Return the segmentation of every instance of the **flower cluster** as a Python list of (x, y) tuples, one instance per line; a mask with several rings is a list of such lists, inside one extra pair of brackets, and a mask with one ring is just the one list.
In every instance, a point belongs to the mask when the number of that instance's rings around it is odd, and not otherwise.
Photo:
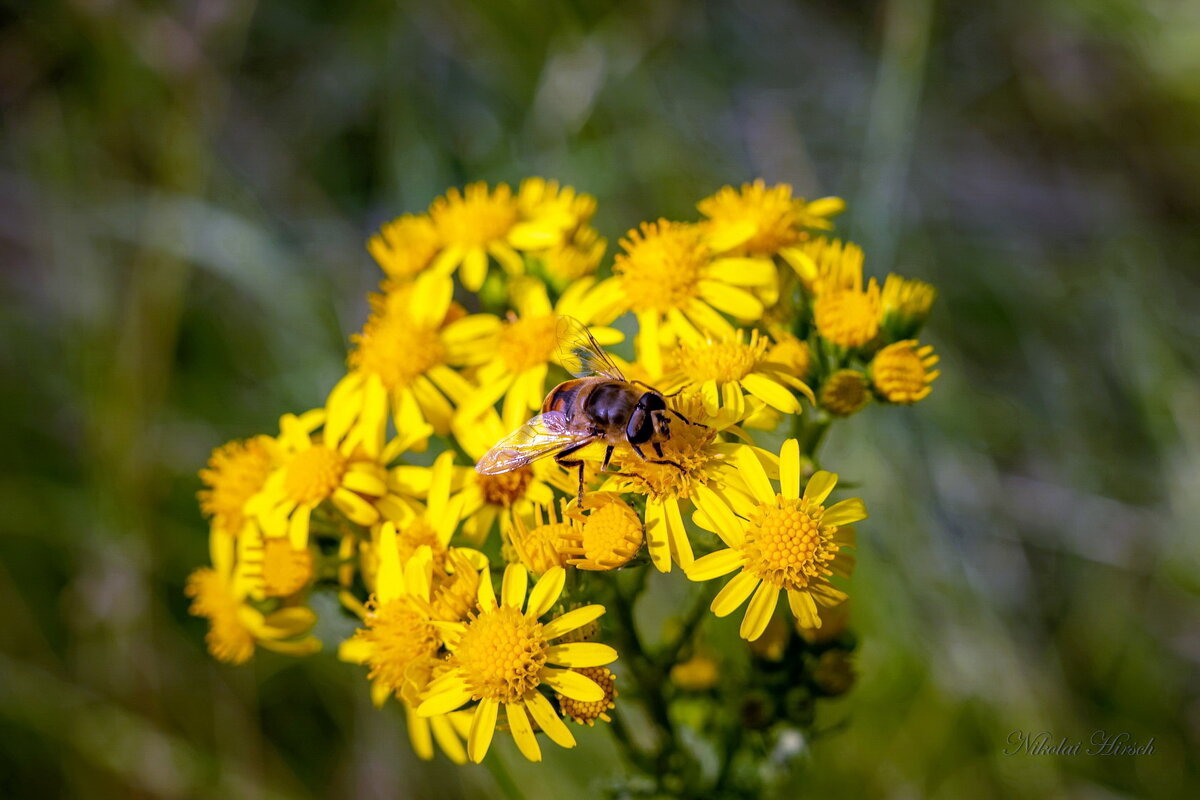
[[(854, 524), (868, 516), (860, 498), (831, 500), (839, 476), (821, 468), (817, 451), (825, 427), (869, 403), (911, 404), (929, 395), (937, 357), (916, 339), (936, 294), (928, 284), (890, 274), (881, 285), (864, 276), (861, 248), (827, 236), (844, 205), (836, 197), (805, 201), (785, 185), (727, 187), (699, 203), (700, 221), (647, 221), (623, 236), (610, 268), (600, 271), (606, 243), (590, 225), (596, 200), (551, 181), (528, 179), (517, 190), (478, 183), (436, 199), (426, 212), (387, 222), (367, 247), (385, 274), (363, 329), (351, 336), (346, 372), (320, 408), (282, 416), (277, 433), (224, 444), (201, 472), (200, 509), (209, 517), (212, 564), (188, 578), (192, 613), (209, 618), (209, 652), (222, 662), (243, 663), (260, 647), (298, 655), (319, 650), (309, 598), (317, 591), (334, 592), (358, 629), (337, 647), (339, 659), (363, 666), (376, 705), (393, 699), (404, 709), (413, 748), (426, 759), (438, 749), (455, 762), (482, 761), (497, 730), (507, 731), (524, 757), (540, 761), (544, 741), (572, 748), (571, 723), (592, 725), (617, 708), (618, 650), (597, 638), (640, 646), (616, 573), (679, 572), (697, 584), (733, 576), (703, 597), (701, 607), (722, 618), (743, 607), (739, 635), (765, 653), (811, 637), (847, 598)], [(689, 642), (678, 641), (661, 669), (685, 689), (713, 671)], [(646, 678), (649, 655), (633, 652), (635, 677)], [(659, 690), (641, 683), (632, 696)]]

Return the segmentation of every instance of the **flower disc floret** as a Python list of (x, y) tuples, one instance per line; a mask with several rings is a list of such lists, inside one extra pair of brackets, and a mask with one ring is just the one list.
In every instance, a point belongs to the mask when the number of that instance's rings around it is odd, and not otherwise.
[(288, 499), (297, 504), (314, 505), (329, 497), (339, 487), (347, 467), (347, 459), (335, 449), (318, 444), (296, 453), (286, 465), (283, 486)]
[(549, 645), (542, 632), (542, 624), (526, 617), (517, 609), (505, 606), (492, 612), (476, 616), (468, 624), (455, 653), (455, 657), (474, 699), (490, 698), (505, 703), (516, 702), (541, 683), (540, 672), (545, 664)]

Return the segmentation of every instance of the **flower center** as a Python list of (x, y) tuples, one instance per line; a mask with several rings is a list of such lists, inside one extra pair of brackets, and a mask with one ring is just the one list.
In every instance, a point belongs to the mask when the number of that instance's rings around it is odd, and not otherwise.
[(512, 545), (518, 559), (532, 574), (541, 575), (554, 566), (563, 566), (566, 562), (566, 557), (563, 551), (564, 537), (569, 536), (572, 529), (570, 525), (559, 521), (540, 522), (528, 527), (524, 521), (518, 517), (510, 534)]
[(518, 218), (517, 206), (507, 185), (502, 184), (497, 187), (494, 193), (490, 193), (485, 183), (480, 182), (467, 186), (463, 195), (453, 188), (433, 202), (429, 213), (437, 232), (444, 242), (469, 247), (480, 247), (504, 239)]
[(852, 369), (844, 369), (836, 372), (828, 378), (821, 391), (820, 404), (835, 415), (849, 416), (862, 409), (869, 399), (867, 382), (862, 373)]
[(507, 507), (523, 497), (533, 478), (533, 471), (531, 467), (525, 466), (497, 475), (477, 475), (477, 480), (485, 502), (494, 505), (498, 505)]
[(366, 621), (367, 628), (356, 634), (373, 645), (368, 662), (370, 666), (369, 678), (379, 681), (398, 694), (406, 681), (412, 679), (412, 667), (436, 655), (439, 645), (436, 630), (408, 596), (402, 596), (379, 605), (371, 601)]
[(333, 494), (340, 484), (347, 465), (346, 460), (339, 452), (324, 445), (315, 445), (296, 454), (287, 465), (284, 480), (284, 490), (290, 500), (300, 505), (316, 505)]
[(816, 298), (813, 305), (814, 320), (821, 336), (832, 343), (845, 347), (859, 347), (872, 340), (878, 332), (880, 317), (880, 303), (878, 286), (873, 279), (866, 292), (852, 289), (823, 291)]
[(426, 268), (440, 248), (441, 243), (431, 221), (424, 216), (405, 215), (383, 225), (379, 233), (370, 238), (366, 247), (380, 266), (389, 276), (404, 279), (414, 276)]
[(597, 719), (608, 720), (607, 711), (615, 707), (614, 699), (617, 695), (615, 687), (615, 674), (606, 667), (576, 668), (575, 671), (596, 682), (604, 692), (603, 699), (591, 702), (582, 702), (565, 696), (556, 692), (556, 697), (563, 715), (569, 717), (579, 724), (593, 725)]
[(738, 381), (752, 372), (764, 356), (768, 342), (758, 337), (756, 330), (751, 337), (751, 342), (747, 344), (739, 340), (726, 342), (709, 342), (702, 344), (683, 344), (676, 350), (676, 369), (697, 383), (712, 380), (723, 383)]
[(621, 243), (625, 252), (616, 256), (613, 271), (620, 279), (622, 289), (634, 311), (652, 311), (663, 312), (684, 307), (688, 301), (698, 296), (699, 283), (709, 262), (710, 253), (698, 226), (661, 220), (657, 223), (643, 223), (640, 232), (633, 229)]
[(434, 565), (443, 565), (447, 552), (446, 547), (440, 540), (434, 527), (423, 517), (417, 517), (406, 527), (398, 531), (397, 546), (402, 564), (406, 564), (420, 546), (426, 545), (430, 547)]
[(637, 513), (620, 499), (604, 501), (604, 495), (593, 495), (589, 502), (598, 502), (599, 506), (582, 518), (574, 516), (581, 522), (566, 535), (567, 540), (577, 544), (582, 553), (582, 560), (576, 559), (571, 562), (577, 567), (587, 569), (613, 569), (627, 563), (641, 547), (644, 537), (643, 527)]
[(269, 597), (286, 597), (296, 593), (306, 585), (313, 574), (311, 553), (306, 549), (296, 551), (287, 538), (271, 538), (265, 540), (262, 566), (263, 572), (264, 594)]
[(557, 345), (557, 317), (552, 315), (515, 320), (505, 325), (499, 341), (499, 354), (511, 373), (520, 373), (550, 361)]
[(773, 503), (760, 504), (750, 517), (743, 549), (747, 557), (747, 569), (763, 580), (782, 589), (799, 589), (807, 587), (811, 579), (832, 574), (826, 565), (838, 552), (839, 546), (831, 540), (836, 527), (822, 525), (823, 506), (810, 504), (806, 498), (787, 499), (778, 494)]
[(542, 624), (527, 618), (515, 608), (503, 606), (471, 619), (455, 651), (455, 660), (464, 673), (474, 699), (490, 698), (506, 703), (515, 702), (541, 683), (540, 672), (545, 663), (548, 644), (542, 633)]
[(415, 379), (443, 361), (445, 349), (437, 329), (413, 325), (406, 312), (397, 312), (372, 315), (361, 333), (350, 337), (357, 347), (349, 356), (349, 365), (378, 375), (386, 388), (391, 391), (408, 387)]
[(269, 437), (256, 437), (242, 442), (230, 442), (214, 452), (208, 463), (208, 468), (200, 471), (200, 477), (210, 489), (200, 492), (199, 497), (202, 511), (207, 515), (213, 516), (218, 527), (227, 533), (236, 535), (240, 532), (245, 520), (243, 509), (247, 500), (261, 489), (271, 470), (272, 460), (265, 444)]

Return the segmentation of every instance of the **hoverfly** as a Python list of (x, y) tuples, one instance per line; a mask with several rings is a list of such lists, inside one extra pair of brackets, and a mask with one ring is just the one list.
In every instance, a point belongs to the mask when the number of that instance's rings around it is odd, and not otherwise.
[[(667, 407), (666, 396), (644, 383), (627, 379), (582, 323), (572, 317), (560, 317), (557, 330), (559, 361), (576, 377), (560, 384), (546, 396), (541, 413), (499, 441), (475, 466), (482, 475), (496, 475), (514, 470), (551, 455), (559, 465), (579, 470), (578, 501), (583, 503), (584, 461), (569, 456), (595, 441), (604, 441), (607, 445), (601, 469), (606, 471), (616, 446), (627, 446), (644, 462), (670, 465), (683, 472), (681, 464), (665, 458), (661, 443), (669, 438), (672, 415), (687, 424), (704, 426)], [(650, 458), (641, 448), (649, 444), (657, 458)]]

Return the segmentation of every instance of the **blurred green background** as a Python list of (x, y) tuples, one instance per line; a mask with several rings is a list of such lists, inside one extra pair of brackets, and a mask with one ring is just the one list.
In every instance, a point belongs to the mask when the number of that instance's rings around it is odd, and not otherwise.
[[(826, 704), (807, 770), (791, 797), (1200, 797), (1200, 377), (1200, 4), (1157, 0), (946, 3), (624, 2), (368, 3), (80, 0), (2, 6), (0, 13), (0, 320), (3, 423), (0, 428), (0, 797), (479, 797), (497, 792), (489, 771), (414, 759), (397, 709), (373, 711), (361, 673), (327, 653), (300, 663), (262, 652), (247, 669), (221, 667), (203, 652), (204, 621), (187, 616), (182, 581), (206, 556), (206, 528), (194, 504), (198, 468), (221, 441), (273, 429), (279, 413), (317, 406), (340, 373), (346, 335), (365, 319), (365, 294), (380, 277), (362, 244), (382, 220), (423, 207), (448, 186), (536, 174), (557, 178), (599, 197), (598, 228), (613, 241), (645, 217), (695, 218), (694, 202), (726, 183), (790, 181), (806, 197), (840, 193), (851, 204), (838, 229), (865, 245), (872, 275), (894, 270), (935, 283), (942, 294), (925, 337), (940, 350), (944, 372), (930, 400), (911, 410), (873, 408), (833, 432), (825, 462), (862, 484), (868, 506), (853, 589), (860, 683), (848, 697)], [(554, 751), (543, 765), (507, 764), (530, 798), (552, 791), (595, 797), (620, 765), (598, 731), (578, 751)], [(1155, 741), (1152, 756), (1004, 756), (1010, 731), (1086, 740), (1098, 729)]]

